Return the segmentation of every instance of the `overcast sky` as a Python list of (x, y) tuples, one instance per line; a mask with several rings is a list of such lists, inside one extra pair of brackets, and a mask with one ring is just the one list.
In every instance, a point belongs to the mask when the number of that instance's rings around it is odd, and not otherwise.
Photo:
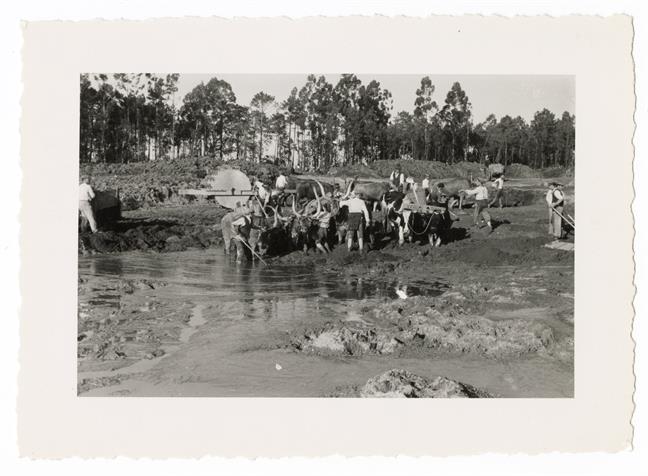
[[(421, 73), (411, 75), (357, 74), (358, 78), (365, 84), (374, 79), (380, 82), (381, 86), (392, 93), (394, 115), (400, 111), (413, 111), (416, 90), (419, 86), (422, 77), (429, 75), (435, 88), (434, 99), (441, 104), (454, 81), (458, 81), (469, 97), (475, 122), (482, 122), (489, 114), (494, 113), (498, 119), (506, 115), (523, 117), (526, 121), (530, 121), (536, 111), (547, 108), (559, 117), (565, 111), (575, 114), (575, 82), (573, 76), (544, 75), (437, 75)], [(178, 91), (175, 96), (175, 103), (181, 106), (183, 97), (197, 85), (214, 77), (225, 80), (231, 85), (239, 104), (249, 105), (252, 97), (261, 90), (274, 96), (277, 102), (285, 101), (293, 87), (301, 88), (306, 82), (307, 74), (181, 74), (178, 83)], [(340, 74), (323, 74), (329, 82), (335, 85), (340, 78)]]

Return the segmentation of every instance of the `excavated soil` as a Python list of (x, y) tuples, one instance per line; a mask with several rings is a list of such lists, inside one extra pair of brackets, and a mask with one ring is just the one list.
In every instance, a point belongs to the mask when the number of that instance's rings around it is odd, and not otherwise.
[(364, 386), (353, 386), (346, 388), (339, 388), (329, 396), (336, 397), (385, 398), (492, 398), (493, 395), (482, 389), (441, 376), (431, 379), (426, 378), (401, 369), (392, 369), (368, 380)]
[[(80, 259), (78, 335), (79, 395), (92, 396), (213, 396), (488, 397), (573, 397), (574, 361), (574, 251), (544, 247), (553, 239), (546, 234), (546, 206), (533, 201), (530, 205), (491, 209), (495, 231), (472, 227), (471, 209), (460, 212), (445, 243), (437, 249), (416, 241), (400, 247), (388, 239), (380, 240), (365, 254), (338, 246), (329, 254), (295, 252), (267, 259), (268, 263), (236, 264), (223, 258), (217, 226), (225, 210), (210, 203), (129, 211), (114, 230), (80, 236)], [(528, 189), (537, 197), (540, 186), (531, 184)]]

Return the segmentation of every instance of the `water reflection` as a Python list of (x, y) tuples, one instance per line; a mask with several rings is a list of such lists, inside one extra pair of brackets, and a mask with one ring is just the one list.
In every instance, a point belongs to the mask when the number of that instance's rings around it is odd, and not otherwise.
[[(239, 317), (269, 319), (278, 316), (345, 315), (344, 301), (385, 297), (393, 299), (421, 295), (437, 295), (448, 289), (444, 282), (403, 282), (387, 279), (379, 281), (360, 278), (343, 278), (333, 273), (325, 273), (304, 267), (273, 264), (267, 266), (260, 263), (237, 263), (228, 260), (219, 252), (192, 252), (165, 254), (133, 253), (79, 258), (79, 274), (85, 275), (142, 279), (162, 280), (170, 285), (158, 294), (170, 297), (174, 292), (181, 293), (182, 299), (235, 303)], [(96, 294), (91, 299), (103, 299)], [(358, 316), (347, 316), (351, 321)], [(119, 296), (118, 291), (111, 299)]]

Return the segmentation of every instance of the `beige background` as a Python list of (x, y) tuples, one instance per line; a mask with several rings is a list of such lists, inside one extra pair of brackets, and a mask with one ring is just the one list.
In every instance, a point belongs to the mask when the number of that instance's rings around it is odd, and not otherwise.
[[(618, 451), (630, 445), (633, 382), (630, 328), (632, 316), (632, 177), (633, 89), (630, 18), (622, 17), (519, 18), (439, 17), (424, 19), (361, 18), (288, 20), (170, 20), (142, 22), (29, 23), (25, 26), (22, 166), (24, 174), (22, 224), (22, 294), (19, 413), (19, 441), (23, 456), (200, 456), (208, 454), (256, 456), (349, 454), (353, 455), (441, 455), (489, 452)], [(79, 73), (84, 72), (141, 72), (304, 73), (314, 72), (488, 74), (576, 74), (577, 160), (576, 182), (579, 229), (576, 244), (576, 332), (575, 399), (432, 400), (76, 398), (76, 370), (78, 106)], [(602, 199), (611, 186), (618, 195), (615, 201)]]

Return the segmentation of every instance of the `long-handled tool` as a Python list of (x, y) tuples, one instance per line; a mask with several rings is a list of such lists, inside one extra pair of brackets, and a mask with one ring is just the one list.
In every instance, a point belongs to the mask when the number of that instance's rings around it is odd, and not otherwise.
[(557, 214), (570, 225), (575, 229), (575, 223), (571, 221), (564, 216), (555, 209), (555, 207), (552, 207), (552, 210)]
[(267, 262), (266, 262), (250, 247), (248, 243), (244, 242), (246, 241), (242, 239), (237, 236), (234, 236), (234, 239), (236, 239), (240, 241), (242, 243), (250, 250), (252, 254), (256, 257), (265, 265), (267, 265)]

